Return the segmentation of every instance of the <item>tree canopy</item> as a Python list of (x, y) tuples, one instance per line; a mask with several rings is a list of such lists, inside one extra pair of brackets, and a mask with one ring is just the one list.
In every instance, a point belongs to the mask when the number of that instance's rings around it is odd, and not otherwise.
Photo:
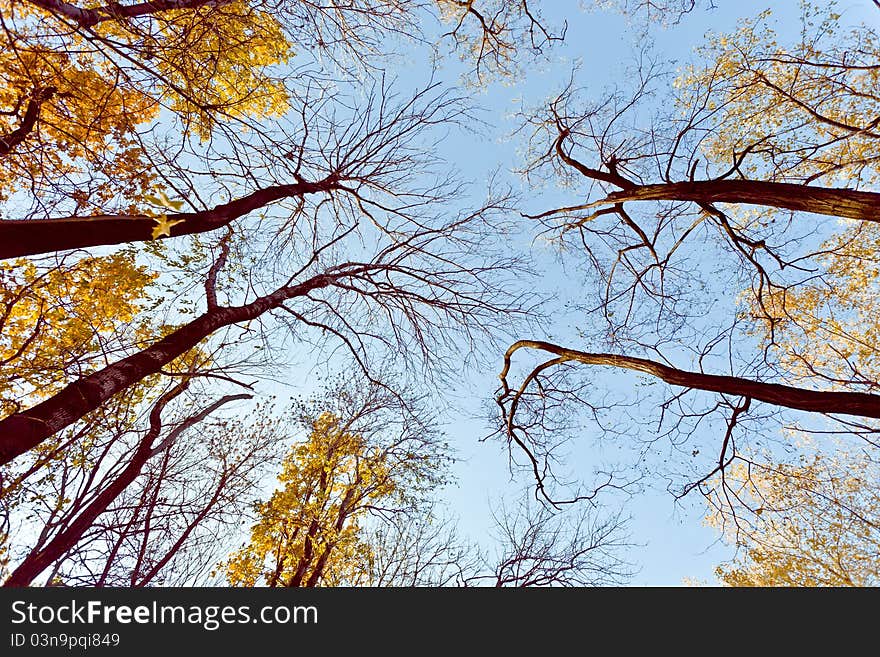
[[(876, 2), (854, 9), (804, 1), (796, 30), (768, 10), (696, 38), (686, 26), (713, 3), (646, 0), (596, 3), (587, 16), (522, 0), (166, 0), (111, 2), (0, 0), (0, 572), (6, 585), (148, 586), (219, 582), (236, 586), (419, 585), (584, 585), (624, 583), (633, 573), (625, 512), (609, 507), (657, 488), (710, 503), (712, 521), (741, 552), (717, 574), (732, 585), (874, 585), (876, 480), (852, 472), (874, 472), (880, 414), (880, 40)], [(440, 500), (455, 455), (440, 436), (445, 422), (505, 445), (512, 478), (534, 494), (529, 502), (496, 504), (494, 551), (461, 534)], [(634, 42), (670, 31), (694, 38), (686, 61), (645, 44), (603, 90), (592, 64), (572, 66), (572, 26), (582, 29), (602, 11), (623, 13)], [(503, 151), (486, 144), (506, 129), (519, 159), (476, 164)], [(515, 110), (481, 107), (507, 85), (516, 88)], [(481, 399), (452, 402), (479, 378)], [(568, 450), (590, 449), (588, 469)], [(479, 400), (484, 416), (461, 428)]]
[(709, 497), (712, 506), (708, 520), (725, 532), (725, 537), (742, 549), (733, 561), (718, 567), (716, 575), (726, 586), (877, 586), (880, 551), (880, 527), (878, 523), (877, 462), (865, 454), (852, 454), (842, 450), (832, 455), (815, 454), (796, 464), (777, 464), (748, 471), (744, 463), (738, 463), (727, 475), (732, 493)]
[[(880, 195), (877, 191), (877, 33), (869, 23), (843, 27), (834, 7), (804, 5), (800, 40), (784, 44), (770, 26), (771, 12), (743, 21), (735, 32), (713, 35), (697, 51), (695, 62), (672, 73), (643, 61), (634, 73), (635, 85), (591, 102), (577, 87), (577, 77), (548, 106), (525, 118), (534, 155), (525, 171), (534, 180), (551, 175), (584, 192), (585, 200), (531, 214), (564, 249), (567, 258), (582, 260), (594, 291), (586, 303), (580, 344), (564, 345), (541, 339), (522, 339), (512, 344), (505, 355), (500, 399), (508, 432), (526, 450), (539, 477), (546, 455), (542, 428), (552, 430), (555, 399), (584, 399), (580, 384), (569, 381), (573, 367), (583, 365), (635, 370), (677, 387), (674, 396), (660, 403), (670, 430), (686, 442), (693, 433), (693, 420), (726, 410), (716, 471), (736, 452), (730, 431), (741, 431), (750, 416), (796, 410), (831, 417), (855, 433), (871, 434), (880, 415), (877, 379), (872, 371), (876, 256), (873, 249)], [(524, 349), (546, 353), (552, 358), (527, 371), (516, 387), (509, 378), (514, 358)]]

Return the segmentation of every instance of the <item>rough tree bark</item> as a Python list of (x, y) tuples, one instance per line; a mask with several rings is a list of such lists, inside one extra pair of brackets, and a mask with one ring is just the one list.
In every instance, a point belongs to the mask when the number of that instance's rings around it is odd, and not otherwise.
[(86, 9), (61, 0), (27, 0), (30, 4), (40, 7), (57, 15), (63, 16), (73, 21), (83, 28), (89, 28), (106, 21), (121, 18), (132, 18), (170, 10), (193, 9), (210, 4), (214, 6), (228, 4), (232, 0), (151, 0), (131, 5), (123, 5), (117, 2), (111, 2), (104, 6)]
[(349, 269), (329, 275), (315, 276), (300, 284), (281, 288), (246, 305), (230, 307), (215, 307), (147, 348), (80, 379), (70, 384), (58, 393), (29, 409), (0, 420), (0, 466), (33, 448), (49, 437), (97, 408), (114, 395), (146, 377), (157, 372), (165, 365), (195, 346), (219, 328), (254, 319), (288, 300), (328, 286), (334, 281), (352, 274)]
[(608, 194), (605, 198), (589, 205), (605, 205), (633, 201), (669, 200), (702, 203), (722, 202), (766, 206), (860, 220), (880, 222), (880, 193), (869, 192), (843, 188), (817, 187), (802, 185), (754, 180), (711, 180), (639, 185)]
[(500, 375), (503, 386), (502, 399), (511, 393), (506, 380), (513, 354), (520, 349), (527, 348), (541, 350), (555, 355), (554, 363), (577, 362), (589, 365), (609, 366), (643, 372), (676, 386), (740, 396), (776, 405), (799, 410), (830, 414), (843, 414), (880, 419), (880, 396), (861, 392), (818, 391), (730, 376), (715, 375), (678, 369), (647, 359), (603, 353), (591, 353), (566, 348), (548, 342), (531, 340), (520, 340), (513, 344), (505, 354), (503, 370)]
[[(0, 221), (0, 259), (5, 259), (78, 248), (113, 245), (137, 241), (151, 241), (153, 229), (157, 226), (156, 217), (141, 215), (100, 215), (100, 216), (21, 221), (9, 220)], [(296, 183), (267, 187), (240, 198), (204, 211), (167, 214), (168, 223), (176, 223), (170, 227), (168, 237), (207, 232), (227, 225), (232, 221), (280, 199), (327, 192), (342, 189), (340, 181), (332, 175), (318, 182), (301, 181)]]

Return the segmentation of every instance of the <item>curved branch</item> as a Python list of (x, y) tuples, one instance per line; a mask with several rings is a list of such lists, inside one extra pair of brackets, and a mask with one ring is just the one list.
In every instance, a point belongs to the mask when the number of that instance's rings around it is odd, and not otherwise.
[(541, 350), (556, 355), (559, 359), (591, 365), (609, 366), (643, 372), (676, 386), (747, 397), (770, 404), (804, 411), (831, 414), (843, 414), (880, 419), (880, 395), (855, 392), (818, 391), (730, 376), (714, 375), (677, 369), (652, 360), (604, 353), (592, 353), (569, 349), (548, 342), (528, 340), (520, 340), (512, 345), (505, 354), (503, 370), (500, 375), (504, 388), (504, 394), (510, 394), (506, 379), (510, 367), (512, 355), (520, 349), (525, 348)]
[(563, 141), (571, 134), (569, 128), (562, 128), (554, 144), (555, 150), (558, 156), (564, 163), (573, 168), (586, 177), (603, 182), (611, 184), (626, 190), (636, 188), (636, 184), (625, 178), (614, 170), (607, 172), (592, 168), (584, 164), (576, 159), (571, 155), (565, 152), (562, 146)]

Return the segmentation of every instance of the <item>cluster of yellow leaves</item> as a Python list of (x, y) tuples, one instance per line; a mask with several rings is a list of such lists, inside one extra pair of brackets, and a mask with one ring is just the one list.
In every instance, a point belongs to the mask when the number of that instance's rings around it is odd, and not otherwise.
[(717, 490), (709, 500), (716, 510), (708, 517), (710, 524), (723, 528), (729, 541), (744, 549), (733, 562), (719, 567), (715, 572), (723, 583), (730, 586), (877, 586), (880, 582), (880, 492), (877, 488), (880, 471), (876, 462), (863, 455), (841, 452), (833, 456), (817, 455), (798, 464), (756, 467), (740, 463), (726, 472), (727, 493)]
[(760, 313), (753, 307), (765, 342), (773, 341), (772, 346), (780, 362), (796, 377), (821, 377), (833, 385), (874, 384), (880, 381), (880, 227), (876, 223), (854, 223), (847, 229), (822, 244), (822, 251), (828, 254), (823, 260), (824, 277), (783, 291), (779, 290), (765, 295)]
[(62, 193), (75, 203), (76, 210), (106, 210), (107, 203), (121, 198), (130, 202), (122, 211), (135, 211), (137, 199), (155, 189), (156, 175), (138, 133), (156, 120), (163, 107), (181, 116), (203, 140), (209, 137), (217, 117), (278, 116), (290, 107), (283, 82), (270, 74), (272, 67), (285, 63), (291, 55), (290, 45), (278, 21), (268, 13), (255, 10), (244, 1), (213, 3), (192, 9), (161, 11), (135, 19), (111, 19), (92, 27), (91, 34), (69, 29), (62, 18), (28, 3), (0, 0), (0, 12), (6, 21), (4, 46), (0, 49), (0, 137), (20, 128), (30, 98), (43, 94), (38, 120), (24, 139), (0, 160), (0, 202), (17, 191)]
[[(0, 157), (0, 202), (16, 191), (28, 191), (29, 181), (40, 181), (42, 186), (51, 186), (62, 180), (96, 174), (115, 183), (82, 187), (74, 198), (77, 208), (101, 206), (123, 190), (129, 199), (150, 189), (154, 179), (145, 161), (143, 150), (135, 134), (136, 125), (148, 122), (158, 115), (159, 105), (141, 90), (122, 83), (118, 72), (105, 63), (96, 62), (93, 57), (45, 47), (39, 43), (18, 50), (0, 49), (0, 129), (0, 133), (9, 134), (18, 129), (30, 100), (38, 93), (48, 97), (41, 103), (38, 121), (25, 140), (4, 157)], [(0, 12), (6, 11), (5, 2), (0, 1)]]
[(166, 11), (154, 15), (145, 27), (109, 21), (99, 25), (98, 32), (110, 36), (136, 41), (138, 51), (158, 74), (161, 99), (171, 110), (194, 122), (199, 135), (205, 140), (209, 137), (218, 113), (229, 117), (260, 116), (280, 116), (289, 109), (288, 95), (282, 80), (271, 76), (271, 68), (287, 62), (292, 55), (291, 46), (280, 24), (271, 14), (253, 9), (245, 0), (212, 4), (192, 9)]
[(257, 505), (259, 520), (252, 528), (250, 543), (234, 554), (223, 566), (228, 582), (234, 586), (255, 586), (260, 584), (272, 586), (306, 585), (309, 581), (329, 585), (350, 579), (353, 571), (370, 558), (370, 548), (361, 538), (360, 520), (367, 505), (386, 500), (395, 494), (398, 484), (386, 452), (365, 442), (362, 436), (345, 430), (336, 415), (324, 413), (313, 423), (313, 429), (307, 441), (294, 447), (285, 459), (279, 481), (284, 486), (275, 492), (268, 501)]
[(136, 263), (133, 252), (124, 251), (107, 257), (86, 257), (69, 264), (43, 268), (25, 259), (0, 263), (0, 414), (14, 413), (24, 398), (34, 396), (41, 398), (53, 394), (72, 377), (83, 375), (102, 358), (116, 334), (121, 334), (137, 316), (147, 287), (157, 277)]
[(704, 106), (715, 113), (712, 132), (704, 144), (705, 156), (729, 168), (735, 155), (752, 148), (741, 169), (747, 177), (804, 181), (820, 179), (826, 186), (840, 181), (852, 187), (858, 181), (877, 180), (880, 162), (880, 69), (875, 65), (880, 58), (880, 35), (868, 25), (845, 30), (840, 24), (832, 2), (821, 5), (804, 4), (804, 37), (790, 48), (779, 44), (770, 23), (771, 13), (768, 9), (753, 20), (744, 20), (733, 34), (713, 36), (698, 52), (708, 64), (688, 67), (675, 82), (682, 108)]

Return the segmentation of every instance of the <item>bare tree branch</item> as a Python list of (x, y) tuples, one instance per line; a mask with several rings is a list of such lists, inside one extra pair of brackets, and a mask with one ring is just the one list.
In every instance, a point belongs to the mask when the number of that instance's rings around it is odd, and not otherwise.
[(506, 400), (511, 393), (507, 380), (513, 354), (520, 349), (537, 349), (556, 355), (554, 362), (570, 361), (591, 365), (608, 366), (633, 370), (649, 374), (675, 386), (741, 396), (793, 409), (830, 414), (846, 414), (880, 419), (880, 395), (855, 392), (817, 391), (785, 385), (762, 382), (738, 377), (707, 374), (677, 369), (652, 360), (604, 353), (592, 353), (570, 349), (543, 341), (521, 340), (513, 344), (505, 354), (504, 367), (500, 375), (503, 390), (499, 400)]

